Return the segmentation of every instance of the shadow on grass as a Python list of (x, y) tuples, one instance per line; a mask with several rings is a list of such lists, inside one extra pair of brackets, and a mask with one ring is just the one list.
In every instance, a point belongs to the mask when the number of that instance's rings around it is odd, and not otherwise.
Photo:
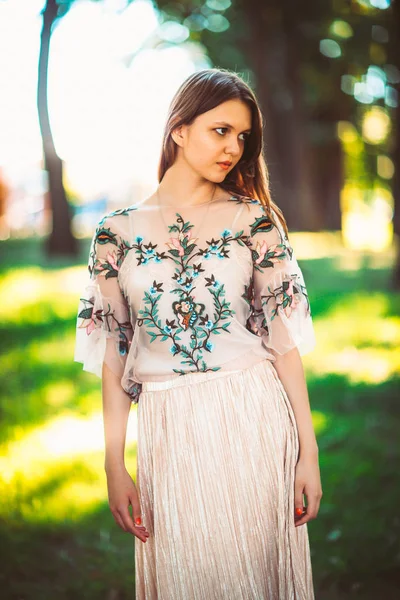
[(74, 524), (36, 525), (22, 521), (11, 524), (0, 520), (0, 539), (2, 571), (1, 596), (5, 600), (54, 600), (86, 599), (91, 600), (131, 600), (135, 597), (134, 590), (135, 583), (134, 542), (133, 536), (124, 532), (117, 527), (108, 508), (108, 504), (103, 503), (93, 513)]
[[(398, 510), (400, 499), (400, 490), (397, 472), (400, 451), (397, 440), (400, 427), (400, 414), (398, 403), (400, 379), (396, 378), (376, 386), (361, 384), (353, 385), (344, 377), (332, 375), (326, 378), (309, 380), (309, 389), (313, 410), (323, 412), (326, 417), (326, 424), (318, 439), (323, 496), (317, 520), (309, 524), (310, 542), (315, 579), (322, 598), (345, 598), (350, 597), (373, 598), (373, 590), (381, 592), (374, 597), (395, 598), (394, 590), (400, 588), (398, 541), (400, 537), (400, 520)], [(334, 589), (338, 595), (324, 595)]]

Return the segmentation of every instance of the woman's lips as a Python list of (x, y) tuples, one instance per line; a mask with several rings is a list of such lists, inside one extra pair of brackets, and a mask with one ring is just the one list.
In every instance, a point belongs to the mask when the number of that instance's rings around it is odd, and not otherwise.
[(229, 169), (231, 165), (232, 164), (224, 163), (219, 163), (221, 162), (217, 163), (219, 166), (225, 170)]

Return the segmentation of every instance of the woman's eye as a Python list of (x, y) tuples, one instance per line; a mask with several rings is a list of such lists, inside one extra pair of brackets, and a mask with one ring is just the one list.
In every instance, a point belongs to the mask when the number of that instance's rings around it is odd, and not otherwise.
[[(245, 136), (241, 139), (244, 141), (246, 141), (246, 140), (249, 136), (249, 134), (245, 133), (239, 135)], [(228, 129), (225, 127), (219, 127), (221, 128), (216, 128), (215, 131), (222, 130), (226, 131)], [(221, 135), (220, 133), (219, 135)]]

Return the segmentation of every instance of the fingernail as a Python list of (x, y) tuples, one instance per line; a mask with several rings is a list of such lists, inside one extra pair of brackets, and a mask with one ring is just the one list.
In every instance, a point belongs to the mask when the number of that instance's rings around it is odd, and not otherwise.
[(296, 508), (296, 510), (295, 511), (297, 515), (302, 515), (303, 511), (301, 508)]
[(135, 519), (135, 523), (139, 525), (141, 524), (141, 519), (142, 518), (138, 517)]

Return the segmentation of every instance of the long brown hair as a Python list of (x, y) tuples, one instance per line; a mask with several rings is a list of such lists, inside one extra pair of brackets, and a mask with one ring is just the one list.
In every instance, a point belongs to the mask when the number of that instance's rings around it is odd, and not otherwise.
[(231, 99), (238, 99), (246, 103), (250, 109), (252, 117), (252, 130), (245, 143), (245, 148), (241, 159), (220, 185), (224, 189), (230, 193), (258, 199), (265, 208), (267, 215), (273, 220), (271, 209), (275, 212), (286, 234), (288, 234), (287, 224), (281, 210), (272, 200), (269, 188), (269, 175), (263, 151), (263, 117), (255, 95), (249, 86), (237, 73), (221, 68), (211, 68), (198, 71), (190, 75), (179, 87), (171, 102), (164, 131), (162, 147), (158, 170), (158, 177), (159, 183), (168, 169), (174, 164), (177, 154), (177, 147), (171, 135), (173, 130), (182, 125), (189, 125), (200, 115)]

